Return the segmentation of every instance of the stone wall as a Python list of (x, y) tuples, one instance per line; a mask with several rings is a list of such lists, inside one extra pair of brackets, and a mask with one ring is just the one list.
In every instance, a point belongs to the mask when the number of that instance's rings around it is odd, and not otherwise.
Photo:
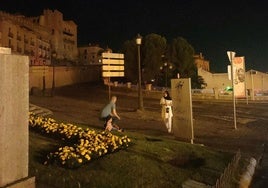
[[(63, 66), (55, 66), (54, 69), (54, 77), (55, 87), (62, 87), (60, 86), (70, 85), (78, 83), (89, 82), (100, 81), (101, 79), (101, 70), (100, 66), (77, 66), (73, 67)], [(31, 66), (29, 70), (29, 89), (36, 87), (42, 89), (43, 89), (44, 85), (45, 85), (46, 90), (47, 89), (52, 87), (53, 77), (53, 67), (51, 66)]]

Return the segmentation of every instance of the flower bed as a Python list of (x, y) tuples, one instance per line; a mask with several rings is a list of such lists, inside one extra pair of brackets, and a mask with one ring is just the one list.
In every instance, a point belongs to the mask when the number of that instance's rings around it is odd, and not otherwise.
[(73, 168), (78, 167), (92, 160), (102, 156), (128, 147), (131, 141), (126, 135), (122, 136), (113, 135), (111, 132), (103, 131), (99, 133), (93, 130), (87, 129), (85, 130), (75, 125), (68, 123), (57, 123), (54, 119), (37, 116), (31, 112), (29, 114), (29, 124), (30, 128), (41, 133), (66, 141), (68, 145), (58, 148), (58, 150), (47, 155), (47, 159), (44, 164), (48, 164), (54, 162), (68, 168)]

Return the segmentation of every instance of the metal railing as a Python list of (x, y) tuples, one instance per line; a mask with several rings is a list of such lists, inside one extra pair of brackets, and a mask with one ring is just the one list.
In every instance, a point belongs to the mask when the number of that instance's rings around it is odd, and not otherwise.
[(232, 160), (225, 169), (223, 173), (220, 177), (216, 182), (215, 188), (221, 188), (232, 187), (233, 184), (234, 186), (235, 178), (238, 173), (238, 167), (241, 156), (241, 153), (239, 149), (236, 154), (233, 158)]

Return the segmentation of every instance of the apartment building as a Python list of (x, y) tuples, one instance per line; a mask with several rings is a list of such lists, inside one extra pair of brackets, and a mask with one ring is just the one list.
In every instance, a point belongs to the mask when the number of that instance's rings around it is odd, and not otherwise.
[(42, 15), (35, 17), (27, 17), (20, 15), (11, 14), (0, 11), (0, 47), (6, 47), (11, 48), (12, 53), (17, 54), (29, 55), (30, 61), (30, 66), (50, 65), (53, 63), (58, 62), (56, 63), (62, 62), (63, 64), (67, 62), (78, 63), (77, 34), (77, 25), (72, 21), (67, 21), (63, 20), (63, 14), (57, 10), (48, 10), (44, 10)]

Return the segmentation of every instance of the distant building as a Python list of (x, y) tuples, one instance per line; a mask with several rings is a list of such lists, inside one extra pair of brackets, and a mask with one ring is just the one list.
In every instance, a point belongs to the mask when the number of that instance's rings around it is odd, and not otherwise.
[(63, 18), (63, 14), (60, 12), (56, 10), (52, 11), (53, 10), (44, 10), (44, 14), (36, 18), (35, 22), (38, 23), (48, 29), (50, 33), (51, 39), (50, 37), (51, 43), (52, 53), (56, 53), (58, 59), (68, 60), (70, 61), (77, 62), (78, 60), (77, 37), (77, 26), (74, 22), (70, 20), (68, 21), (64, 21)]
[(98, 46), (100, 45), (93, 45), (89, 44), (89, 46), (86, 46), (78, 47), (79, 61), (81, 64), (86, 65), (95, 65), (100, 64), (101, 57), (101, 53), (105, 50), (102, 48)]
[(0, 47), (6, 47), (11, 48), (13, 54), (21, 54), (30, 56), (30, 65), (49, 65), (52, 63), (51, 60), (52, 55), (58, 61), (65, 61), (78, 62), (77, 37), (77, 25), (72, 21), (64, 21), (62, 13), (56, 10), (44, 10), (43, 15), (35, 17), (26, 17), (22, 15), (14, 15), (0, 11)]
[(103, 52), (108, 52), (112, 53), (112, 50), (109, 48), (104, 49), (98, 46), (100, 45), (96, 44), (94, 45), (90, 44), (87, 46), (78, 47), (79, 55), (79, 62), (84, 65), (99, 65), (101, 64), (101, 60), (102, 56), (101, 56)]
[(210, 70), (209, 61), (205, 60), (204, 56), (203, 56), (201, 52), (200, 54), (194, 55), (194, 62), (196, 66), (198, 69), (201, 68), (204, 70), (209, 72)]
[[(245, 81), (246, 89), (248, 89), (252, 90), (255, 94), (262, 93), (268, 93), (268, 74), (254, 70), (250, 70), (246, 72), (245, 73)], [(202, 69), (203, 68), (199, 68), (198, 71), (198, 75), (203, 77), (207, 85), (206, 89), (218, 89), (219, 91), (223, 91), (227, 88), (233, 87), (232, 86), (232, 82), (228, 77), (228, 73), (211, 73)]]

